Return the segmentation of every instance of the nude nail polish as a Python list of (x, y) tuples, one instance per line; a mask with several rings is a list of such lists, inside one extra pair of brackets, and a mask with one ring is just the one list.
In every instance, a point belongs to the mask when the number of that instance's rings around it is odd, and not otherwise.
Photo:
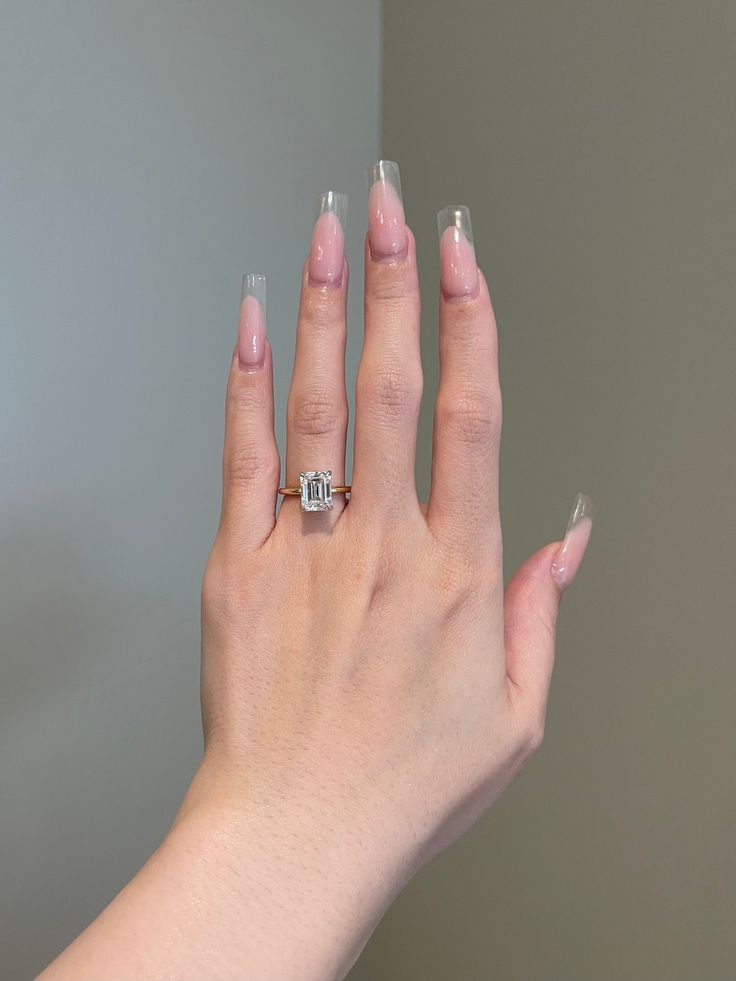
[(578, 493), (567, 526), (564, 539), (552, 562), (551, 569), (551, 574), (560, 589), (564, 590), (570, 586), (576, 575), (586, 550), (592, 529), (593, 511), (593, 504), (591, 499), (583, 493)]
[(472, 229), (469, 209), (464, 206), (448, 206), (439, 211), (437, 216), (440, 256), (440, 276), (442, 290), (447, 298), (461, 298), (470, 297), (478, 293), (479, 277), (473, 241)]
[(367, 175), (369, 186), (368, 218), (369, 243), (372, 257), (378, 260), (396, 260), (404, 257), (407, 249), (407, 235), (401, 187), (399, 167), (394, 161), (382, 160), (372, 163)]
[(266, 277), (261, 274), (245, 274), (242, 281), (241, 302), (237, 349), (239, 366), (243, 371), (258, 371), (264, 364), (266, 339)]
[(348, 200), (347, 195), (333, 191), (329, 191), (319, 195), (317, 215), (311, 242), (309, 262), (309, 280), (312, 285), (321, 286), (339, 286), (342, 281), (344, 262), (344, 242)]

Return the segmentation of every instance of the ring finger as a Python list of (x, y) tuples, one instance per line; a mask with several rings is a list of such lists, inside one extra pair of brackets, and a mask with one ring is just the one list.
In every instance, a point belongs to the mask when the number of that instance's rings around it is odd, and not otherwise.
[[(295, 360), (287, 406), (286, 485), (298, 488), (301, 473), (309, 471), (332, 471), (332, 486), (344, 485), (348, 405), (345, 384), (346, 312), (348, 270), (344, 255), (344, 233), (348, 196), (331, 191), (320, 195), (317, 218), (313, 232), (309, 258), (304, 268), (296, 340)], [(327, 525), (332, 525), (344, 506), (345, 496), (337, 493), (333, 498), (333, 510), (327, 518)], [(299, 498), (286, 496), (281, 515), (295, 515), (300, 509)]]

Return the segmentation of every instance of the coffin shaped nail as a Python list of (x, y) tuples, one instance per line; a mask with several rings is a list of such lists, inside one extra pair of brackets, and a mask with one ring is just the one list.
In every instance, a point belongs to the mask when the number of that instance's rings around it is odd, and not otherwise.
[(260, 369), (264, 365), (266, 334), (266, 277), (261, 274), (248, 273), (243, 275), (237, 349), (239, 366), (244, 370), (252, 371)]
[(473, 296), (478, 290), (479, 277), (473, 241), (472, 228), (469, 209), (461, 204), (443, 208), (438, 212), (437, 219), (440, 254), (440, 274), (442, 290), (447, 298), (459, 298)]
[(407, 249), (407, 236), (399, 167), (395, 161), (379, 160), (371, 165), (367, 174), (369, 189), (368, 216), (369, 243), (373, 258), (380, 260), (395, 260), (404, 257)]
[(316, 219), (311, 242), (309, 265), (309, 280), (313, 285), (330, 286), (339, 286), (342, 281), (344, 262), (344, 250), (348, 200), (347, 195), (330, 190), (319, 195)]
[(553, 560), (551, 567), (551, 574), (558, 586), (563, 590), (569, 587), (575, 578), (585, 553), (591, 535), (593, 516), (593, 503), (590, 497), (583, 493), (578, 493), (575, 500), (566, 529), (564, 539)]

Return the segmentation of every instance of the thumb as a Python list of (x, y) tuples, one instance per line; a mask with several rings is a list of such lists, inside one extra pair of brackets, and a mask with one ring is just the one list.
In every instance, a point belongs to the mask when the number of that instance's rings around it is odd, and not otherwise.
[(582, 560), (592, 531), (593, 506), (591, 499), (583, 493), (578, 493), (566, 529), (564, 540), (546, 545), (531, 556), (516, 572), (506, 587), (504, 603), (506, 667), (507, 675), (517, 688), (542, 705), (546, 702), (554, 661), (556, 627), (558, 612), (563, 592), (572, 584)]

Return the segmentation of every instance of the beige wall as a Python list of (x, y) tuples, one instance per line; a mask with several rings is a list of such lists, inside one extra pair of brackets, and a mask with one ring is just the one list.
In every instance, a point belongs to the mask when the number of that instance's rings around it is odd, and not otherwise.
[[(471, 2), (467, 0), (387, 0), (385, 7), (384, 155), (400, 160), (409, 219), (419, 237), (425, 304), (425, 359), (428, 395), (435, 386), (435, 212), (443, 203), (467, 203), (472, 210), (478, 255), (491, 283), (500, 325), (504, 414), (502, 497), (507, 574), (534, 548), (562, 533), (575, 491), (585, 489), (599, 507), (591, 549), (563, 611), (546, 741), (541, 753), (474, 833), (424, 870), (390, 912), (353, 974), (354, 979), (417, 981), (690, 981), (736, 977), (736, 897), (734, 755), (736, 680), (734, 390), (736, 318), (733, 278), (736, 238), (735, 202), (736, 7), (733, 3)], [(426, 475), (431, 427), (427, 417), (422, 434), (422, 478)]]

